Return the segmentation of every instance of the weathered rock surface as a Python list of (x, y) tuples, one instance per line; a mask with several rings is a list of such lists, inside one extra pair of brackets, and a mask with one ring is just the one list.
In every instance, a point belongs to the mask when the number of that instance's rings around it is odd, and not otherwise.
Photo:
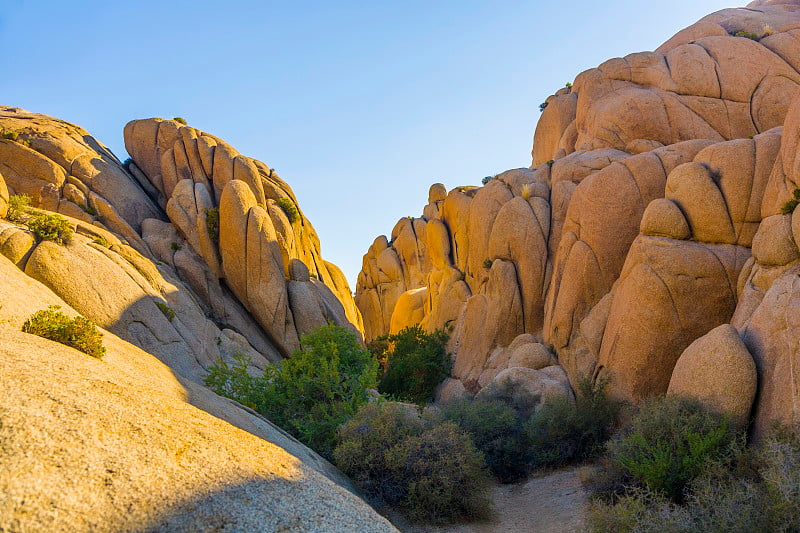
[[(196, 289), (208, 307), (213, 305), (212, 296), (222, 292), (221, 279), (258, 323), (281, 354), (288, 355), (299, 346), (300, 336), (328, 320), (360, 332), (364, 325), (344, 276), (338, 268), (321, 258), (319, 240), (314, 229), (299, 208), (292, 189), (267, 165), (238, 153), (235, 149), (217, 137), (170, 120), (145, 119), (130, 122), (125, 129), (125, 144), (133, 160), (132, 168), (147, 181), (170, 220), (193, 253), (193, 259), (201, 258), (210, 276), (200, 277), (198, 265), (193, 265)], [(299, 261), (318, 282), (291, 279), (289, 268), (293, 261)], [(154, 247), (160, 246), (158, 234), (149, 233)]]
[[(441, 186), (429, 197), (421, 218), (397, 224), (391, 242), (380, 236), (365, 256), (355, 298), (364, 315), (368, 340), (388, 331), (390, 317), (402, 324), (420, 323), (427, 330), (451, 326), (452, 380), (442, 387), (442, 396), (478, 392), (505, 372), (522, 365), (541, 374), (547, 350), (553, 352), (547, 375), (567, 377), (573, 386), (583, 377), (611, 376), (611, 392), (634, 401), (666, 392), (674, 375), (672, 389), (698, 395), (744, 422), (755, 390), (746, 357), (753, 358), (759, 382), (753, 410), (757, 435), (774, 419), (797, 421), (792, 348), (788, 338), (799, 333), (790, 317), (794, 275), (800, 263), (800, 213), (783, 214), (800, 183), (800, 12), (795, 1), (763, 1), (744, 8), (722, 10), (681, 31), (656, 50), (610, 60), (584, 73), (546, 100), (534, 137), (532, 168), (503, 172), (480, 187), (456, 187), (442, 200)], [(415, 228), (416, 246), (394, 244), (402, 228)], [(412, 294), (426, 294), (426, 304), (397, 306)], [(526, 339), (525, 357), (515, 353), (515, 339)], [(726, 367), (722, 375), (706, 376), (700, 369)], [(737, 343), (731, 323), (747, 348)]]
[(351, 531), (358, 530), (395, 531), (391, 525), (345, 488), (350, 484), (324, 460), (252, 412), (197, 385), (174, 376), (170, 369), (147, 353), (105, 331), (106, 356), (100, 361), (60, 344), (20, 332), (21, 322), (36, 310), (55, 304), (72, 316), (77, 313), (45, 287), (26, 275), (1, 256), (0, 327), (4, 341), (0, 346), (0, 380), (9, 385), (0, 389), (0, 431), (4, 460), (0, 462), (0, 528), (15, 531), (137, 530), (190, 531), (233, 528), (238, 531), (289, 530)]
[(756, 393), (758, 377), (753, 359), (735, 328), (728, 324), (723, 324), (691, 343), (680, 356), (672, 373), (667, 393), (695, 397), (717, 411), (725, 413), (740, 427), (746, 427)]

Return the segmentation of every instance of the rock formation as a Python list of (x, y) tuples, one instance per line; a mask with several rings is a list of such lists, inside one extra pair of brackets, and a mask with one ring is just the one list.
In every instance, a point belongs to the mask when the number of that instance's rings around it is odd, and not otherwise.
[[(136, 161), (121, 162), (86, 131), (65, 121), (4, 106), (0, 111), (0, 216), (0, 306), (0, 376), (6, 385), (0, 393), (0, 438), (5, 456), (0, 467), (0, 530), (113, 530), (284, 529), (348, 531), (368, 525), (378, 531), (395, 530), (354, 494), (348, 480), (323, 459), (251, 410), (217, 396), (200, 384), (210, 365), (243, 354), (249, 358), (254, 374), (298, 348), (300, 335), (330, 321), (360, 330), (360, 317), (341, 271), (321, 258), (316, 233), (300, 211), (291, 189), (263, 164), (240, 155), (222, 141), (169, 120), (134, 121), (125, 138)], [(107, 353), (100, 362), (72, 349), (20, 332), (23, 321), (52, 304), (71, 315), (82, 314), (102, 326)], [(59, 213), (74, 234), (64, 246), (38, 238), (24, 220)], [(20, 208), (21, 195), (27, 195), (30, 206)]]
[(101, 361), (55, 342), (21, 332), (19, 327), (34, 312), (54, 304), (73, 317), (77, 312), (45, 286), (24, 274), (7, 258), (0, 256), (0, 333), (3, 339), (0, 349), (0, 433), (3, 455), (0, 468), (0, 529), (12, 531), (183, 531), (238, 530), (352, 531), (366, 527), (372, 531), (397, 531), (348, 489), (349, 481), (321, 458), (253, 412), (173, 373), (153, 356), (107, 331), (102, 332), (106, 354)]
[[(613, 393), (634, 401), (669, 391), (689, 393), (731, 413), (739, 421), (747, 420), (755, 397), (755, 432), (760, 435), (771, 420), (800, 421), (794, 382), (797, 331), (791, 313), (800, 247), (798, 215), (786, 204), (800, 184), (796, 161), (800, 106), (800, 2), (788, 1), (753, 2), (746, 8), (721, 10), (686, 28), (655, 50), (613, 59), (585, 72), (546, 100), (534, 137), (531, 168), (503, 172), (481, 187), (458, 187), (447, 194), (441, 183), (432, 187), (422, 218), (398, 222), (389, 240), (380, 236), (365, 254), (355, 299), (363, 314), (367, 340), (393, 331), (400, 326), (421, 323), (426, 329), (451, 328), (452, 378), (440, 389), (442, 397), (478, 391), (502, 372), (535, 372), (549, 356), (574, 386), (581, 377), (610, 377)], [(519, 338), (549, 351), (547, 357), (513, 360)], [(709, 365), (722, 365), (723, 372), (700, 372)]]

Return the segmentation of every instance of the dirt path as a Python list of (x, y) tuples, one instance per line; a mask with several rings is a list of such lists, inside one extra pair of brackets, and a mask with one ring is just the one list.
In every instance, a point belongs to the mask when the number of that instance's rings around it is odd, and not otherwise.
[(468, 524), (460, 524), (443, 528), (421, 528), (395, 522), (396, 526), (406, 533), (550, 533), (568, 533), (582, 531), (588, 506), (588, 497), (581, 483), (581, 477), (587, 467), (579, 467), (554, 472), (513, 484), (492, 486), (491, 495), (494, 506), (494, 518), (488, 521)]

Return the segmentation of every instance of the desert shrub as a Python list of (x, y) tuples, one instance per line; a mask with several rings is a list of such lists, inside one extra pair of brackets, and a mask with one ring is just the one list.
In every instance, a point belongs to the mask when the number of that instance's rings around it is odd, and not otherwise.
[(133, 161), (132, 162), (132, 158), (128, 157), (130, 158), (127, 158), (123, 161), (122, 166), (125, 170), (130, 171), (130, 166)]
[(286, 215), (291, 224), (295, 222), (299, 219), (299, 213), (297, 208), (292, 201), (288, 198), (280, 198), (276, 200), (276, 204), (281, 208)]
[(300, 350), (294, 352), (289, 358), (267, 368), (262, 377), (248, 376), (246, 369), (249, 361), (241, 357), (231, 365), (221, 361), (212, 367), (204, 382), (217, 393), (230, 397), (256, 410), (328, 459), (332, 456), (337, 427), (349, 419), (368, 398), (367, 391), (375, 386), (377, 363), (359, 343), (354, 334), (345, 328), (329, 324), (303, 336)]
[(25, 223), (40, 239), (53, 241), (57, 244), (64, 245), (70, 241), (72, 234), (72, 230), (68, 221), (64, 218), (55, 214), (39, 213), (26, 218)]
[(446, 419), (454, 422), (469, 435), (476, 447), (482, 454), (487, 465), (495, 477), (504, 484), (519, 480), (527, 474), (531, 451), (524, 425), (524, 421), (513, 407), (498, 399), (478, 400), (463, 398), (446, 404), (442, 409), (442, 416)]
[(206, 219), (206, 229), (209, 236), (213, 242), (218, 243), (219, 241), (220, 224), (219, 209), (218, 207), (205, 209)]
[(800, 189), (794, 189), (792, 198), (781, 206), (780, 213), (785, 215), (793, 213), (795, 209), (800, 202)]
[(176, 315), (174, 310), (166, 304), (160, 301), (155, 301), (155, 304), (166, 318), (171, 322), (173, 321)]
[(74, 348), (96, 358), (102, 358), (106, 351), (102, 343), (102, 334), (96, 330), (96, 325), (90, 320), (81, 316), (71, 318), (58, 310), (60, 306), (54, 305), (45, 310), (36, 311), (23, 325), (22, 331), (52, 340)]
[(493, 262), (490, 258), (486, 258), (483, 262), (483, 267), (488, 270), (492, 268)]
[(725, 454), (735, 441), (735, 434), (726, 418), (703, 407), (697, 400), (672, 395), (646, 401), (623, 432), (608, 442), (607, 455), (610, 464), (622, 473), (621, 483), (633, 483), (664, 495), (677, 503), (682, 501), (684, 490), (689, 483), (698, 476), (706, 463)]
[(105, 237), (100, 236), (95, 238), (92, 242), (106, 248), (110, 248), (111, 244), (109, 242)]
[(532, 450), (531, 455), (532, 467), (556, 466), (597, 456), (603, 451), (603, 446), (619, 425), (622, 403), (610, 397), (606, 391), (607, 381), (600, 379), (593, 383), (590, 377), (584, 377), (578, 380), (575, 403), (563, 398), (559, 398), (547, 403), (530, 418), (526, 427)]
[(546, 107), (548, 106), (548, 102), (545, 101), (539, 105), (539, 108), (540, 112), (543, 112)]
[(571, 89), (573, 86), (574, 85), (570, 82), (567, 82), (565, 85), (565, 86), (567, 89)]
[(180, 124), (185, 126), (187, 125), (187, 121), (182, 117), (174, 117), (172, 120)]
[(339, 428), (338, 443), (333, 455), (337, 466), (354, 480), (367, 497), (376, 502), (394, 505), (406, 514), (411, 520), (442, 523), (467, 518), (483, 517), (489, 506), (486, 498), (487, 476), (482, 458), (468, 437), (454, 423), (431, 417), (420, 417), (413, 406), (389, 402), (364, 405), (353, 418)]
[(19, 133), (15, 131), (9, 131), (5, 130), (1, 132), (0, 133), (0, 138), (6, 139), (8, 140), (17, 141), (19, 136)]
[(733, 35), (737, 37), (742, 37), (756, 41), (758, 41), (763, 37), (755, 33), (747, 32), (743, 30), (739, 30), (734, 32)]
[(645, 489), (636, 489), (630, 494), (623, 496), (614, 505), (597, 501), (593, 502), (587, 519), (587, 530), (594, 533), (622, 533), (626, 532), (647, 533), (689, 533), (694, 531), (691, 517), (685, 509), (677, 505), (658, 493), (654, 493)]
[(527, 183), (522, 185), (521, 190), (521, 197), (526, 200), (526, 201), (530, 199), (533, 194), (533, 188), (532, 184)]
[(392, 395), (400, 399), (417, 403), (424, 403), (432, 400), (436, 386), (449, 376), (452, 362), (446, 348), (449, 335), (445, 332), (440, 330), (428, 334), (418, 325), (406, 328), (394, 335), (386, 336), (389, 343), (388, 359), (386, 369), (379, 386), (379, 391)]
[(490, 175), (489, 176), (485, 176), (481, 181), (482, 185), (485, 185), (495, 177)]
[(83, 204), (79, 206), (83, 211), (91, 216), (96, 216), (97, 212), (95, 208), (88, 204)]
[(8, 209), (6, 217), (9, 220), (15, 222), (23, 222), (27, 217), (27, 211), (31, 201), (31, 197), (24, 194), (18, 195), (10, 195), (8, 203)]
[(172, 251), (179, 251), (183, 248), (182, 247), (178, 242), (174, 242), (174, 241), (170, 243), (170, 247)]

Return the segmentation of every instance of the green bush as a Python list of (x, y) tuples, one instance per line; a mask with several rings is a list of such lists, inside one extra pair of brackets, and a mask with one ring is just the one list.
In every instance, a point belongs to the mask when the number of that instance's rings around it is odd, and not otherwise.
[(527, 429), (532, 449), (531, 458), (533, 467), (548, 466), (558, 466), (594, 457), (602, 453), (604, 445), (618, 427), (622, 404), (609, 396), (606, 391), (607, 382), (601, 379), (594, 383), (587, 376), (578, 380), (575, 404), (562, 398), (547, 403), (531, 417), (527, 425)]
[(111, 244), (109, 242), (105, 237), (100, 236), (95, 238), (92, 242), (106, 248), (110, 248)]
[(548, 102), (545, 101), (539, 105), (539, 108), (540, 112), (543, 112), (546, 107), (548, 106)]
[(387, 367), (379, 386), (379, 391), (396, 397), (400, 399), (417, 403), (424, 403), (432, 400), (435, 389), (445, 378), (449, 377), (452, 362), (446, 348), (449, 335), (445, 331), (438, 330), (430, 334), (426, 333), (418, 324), (406, 328), (394, 335), (386, 336), (389, 344)]
[(173, 321), (176, 315), (174, 310), (166, 304), (160, 301), (155, 301), (155, 304), (166, 318), (171, 322)]
[(97, 212), (95, 208), (88, 204), (83, 204), (85, 205), (80, 205), (80, 206), (83, 211), (91, 216), (96, 216)]
[(26, 218), (25, 223), (40, 239), (52, 241), (60, 245), (64, 245), (70, 241), (72, 234), (72, 230), (68, 221), (64, 218), (55, 214), (39, 213)]
[(492, 268), (493, 262), (490, 258), (486, 258), (483, 262), (483, 267), (488, 270)]
[(54, 305), (45, 310), (38, 311), (27, 320), (22, 327), (22, 331), (52, 340), (74, 348), (96, 358), (102, 358), (106, 351), (102, 343), (102, 334), (98, 332), (94, 323), (85, 317), (79, 316), (73, 319), (58, 310), (60, 306)]
[(623, 485), (633, 483), (663, 495), (675, 502), (681, 502), (685, 487), (699, 475), (705, 464), (729, 451), (735, 440), (735, 434), (726, 418), (703, 407), (697, 400), (672, 395), (646, 401), (625, 430), (607, 444), (607, 456), (610, 464), (621, 472)]
[(220, 223), (219, 208), (216, 207), (205, 209), (206, 219), (206, 228), (209, 236), (213, 242), (218, 243), (219, 241)]
[(755, 33), (747, 32), (743, 30), (740, 30), (733, 33), (733, 35), (737, 37), (742, 37), (756, 41), (758, 41), (763, 37)]
[(420, 417), (412, 406), (389, 402), (364, 405), (351, 420), (340, 427), (338, 444), (334, 452), (335, 463), (344, 473), (350, 476), (367, 497), (374, 501), (396, 506), (414, 521), (442, 523), (463, 519), (484, 517), (488, 509), (488, 501), (485, 495), (488, 481), (483, 460), (468, 437), (454, 423), (440, 420), (432, 416)]
[(172, 120), (180, 124), (185, 126), (187, 125), (187, 121), (182, 117), (174, 117)]
[(588, 522), (592, 531), (603, 532), (679, 531), (689, 533), (723, 532), (800, 531), (800, 454), (800, 440), (795, 432), (784, 431), (773, 432), (760, 446), (746, 447), (744, 435), (735, 440), (728, 454), (707, 462), (699, 476), (688, 485), (684, 505), (676, 505), (661, 494), (645, 489), (635, 489), (613, 503), (594, 502)]
[(483, 186), (484, 185), (485, 185), (495, 177), (490, 175), (491, 176), (485, 176), (481, 181)]
[(211, 367), (204, 382), (217, 393), (234, 399), (256, 410), (327, 458), (331, 458), (337, 427), (349, 419), (368, 398), (367, 390), (375, 387), (377, 363), (359, 343), (355, 335), (345, 328), (329, 324), (303, 336), (301, 340), (301, 349), (293, 353), (289, 358), (267, 368), (262, 377), (250, 377), (246, 371), (248, 361), (241, 357), (231, 366), (222, 361)]
[(524, 421), (516, 410), (505, 402), (496, 399), (478, 400), (464, 398), (446, 404), (442, 409), (442, 417), (455, 423), (468, 434), (478, 450), (482, 453), (487, 465), (495, 477), (502, 483), (514, 482), (524, 477), (528, 472), (531, 455), (531, 449), (524, 427)]
[(291, 224), (299, 220), (299, 213), (297, 208), (292, 201), (288, 198), (280, 198), (276, 200), (276, 204), (283, 210)]
[(31, 197), (22, 193), (21, 195), (10, 195), (8, 203), (8, 209), (6, 217), (10, 221), (22, 223), (27, 217), (27, 211), (30, 205)]
[(15, 131), (7, 131), (3, 130), (5, 131), (0, 132), (0, 137), (4, 139), (15, 141), (17, 141), (19, 136), (19, 133)]
[(123, 168), (127, 171), (130, 171), (130, 166), (133, 161), (132, 162), (132, 158), (128, 157), (130, 158), (125, 159), (122, 164)]
[(795, 209), (800, 202), (800, 189), (794, 189), (792, 198), (781, 206), (780, 213), (785, 215), (793, 213)]
[(170, 247), (172, 251), (179, 251), (183, 248), (182, 247), (179, 243), (173, 241), (173, 242), (170, 243)]

